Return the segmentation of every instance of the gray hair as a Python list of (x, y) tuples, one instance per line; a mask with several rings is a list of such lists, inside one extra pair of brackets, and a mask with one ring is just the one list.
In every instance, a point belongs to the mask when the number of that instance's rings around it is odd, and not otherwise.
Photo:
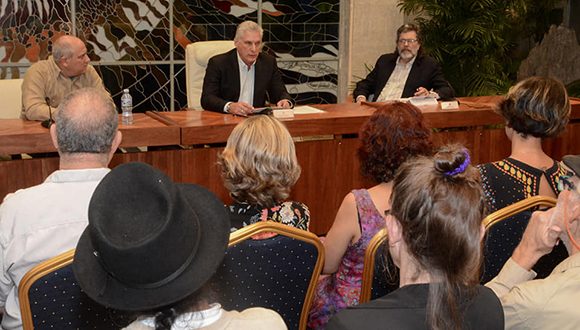
[(75, 153), (87, 153), (104, 154), (110, 152), (113, 140), (116, 134), (118, 127), (118, 118), (116, 108), (110, 96), (101, 90), (94, 88), (84, 88), (72, 92), (66, 96), (59, 106), (56, 116), (57, 141), (59, 146), (59, 152), (66, 154)]
[(59, 38), (53, 43), (52, 48), (52, 53), (53, 59), (57, 62), (63, 59), (71, 58), (73, 56), (72, 41), (75, 37), (66, 35)]
[(259, 32), (261, 39), (263, 36), (263, 29), (256, 23), (252, 21), (245, 21), (238, 25), (234, 39), (234, 41), (236, 41), (240, 39), (246, 32), (251, 31), (255, 31)]

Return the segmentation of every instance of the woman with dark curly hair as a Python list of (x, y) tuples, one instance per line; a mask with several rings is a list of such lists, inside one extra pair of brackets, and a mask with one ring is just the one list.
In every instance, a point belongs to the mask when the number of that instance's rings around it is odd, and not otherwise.
[[(493, 212), (519, 201), (537, 195), (557, 197), (557, 187), (560, 177), (567, 174), (566, 170), (556, 161), (546, 154), (542, 148), (542, 139), (557, 136), (564, 130), (569, 120), (571, 107), (565, 86), (559, 81), (549, 77), (531, 77), (521, 81), (511, 88), (504, 100), (500, 103), (498, 111), (505, 119), (505, 132), (511, 143), (511, 155), (507, 158), (494, 162), (477, 166), (482, 176), (482, 183), (489, 211)], [(518, 243), (520, 239), (508, 240), (494, 233), (499, 230), (510, 233), (510, 237), (521, 237), (526, 226), (529, 215), (524, 215), (503, 222), (488, 234), (486, 255), (493, 255), (493, 258), (486, 258), (485, 273), (482, 281), (487, 282), (493, 278), (505, 263)], [(565, 248), (559, 247), (554, 253), (563, 255), (548, 263), (548, 258), (537, 264), (535, 269), (541, 278), (547, 276), (558, 262), (565, 257)]]
[(478, 285), (482, 256), (481, 242), (484, 231), (481, 222), (485, 214), (485, 202), (478, 171), (471, 165), (468, 151), (460, 146), (452, 145), (442, 148), (432, 157), (421, 156), (404, 163), (395, 176), (390, 201), (391, 208), (385, 219), (388, 236), (388, 251), (396, 266), (400, 269), (399, 288), (383, 297), (338, 313), (329, 323), (327, 329), (443, 329), (448, 330), (471, 329), (504, 329), (504, 316), (500, 301), (491, 289)]
[(309, 327), (316, 329), (323, 328), (331, 317), (338, 311), (350, 306), (358, 304), (361, 287), (364, 253), (371, 238), (384, 227), (383, 213), (388, 207), (388, 202), (392, 189), (392, 180), (399, 166), (411, 157), (421, 155), (431, 155), (433, 148), (430, 129), (425, 126), (421, 111), (411, 104), (397, 102), (381, 106), (361, 128), (360, 136), (361, 144), (358, 153), (361, 164), (361, 172), (379, 184), (369, 189), (354, 190), (345, 197), (339, 209), (334, 222), (324, 241), (325, 249), (325, 261), (323, 273), (330, 274), (319, 281), (309, 318)]
[(310, 216), (308, 207), (303, 203), (291, 201), (285, 201), (288, 197), (291, 189), (300, 176), (301, 169), (296, 156), (294, 143), (290, 134), (285, 126), (275, 118), (270, 116), (254, 116), (246, 119), (236, 126), (229, 137), (225, 148), (218, 158), (218, 163), (221, 168), (224, 183), (235, 203), (229, 207), (232, 230), (238, 229), (253, 223), (270, 220), (291, 226), (308, 231)]

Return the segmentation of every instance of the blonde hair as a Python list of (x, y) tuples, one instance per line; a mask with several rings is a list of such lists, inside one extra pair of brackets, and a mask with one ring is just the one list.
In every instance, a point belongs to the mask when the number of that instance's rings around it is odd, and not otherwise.
[(284, 125), (273, 117), (261, 115), (247, 118), (236, 126), (229, 137), (225, 148), (218, 158), (218, 163), (220, 167), (225, 186), (234, 200), (264, 207), (271, 207), (287, 198), (292, 187), (300, 177), (301, 169), (297, 160), (294, 143), (290, 134)]

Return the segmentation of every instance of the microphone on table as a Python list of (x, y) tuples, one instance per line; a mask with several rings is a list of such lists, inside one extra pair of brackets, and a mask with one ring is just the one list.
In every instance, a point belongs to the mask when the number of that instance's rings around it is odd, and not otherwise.
[(50, 99), (47, 95), (47, 97), (45, 97), (45, 101), (48, 106), (49, 110), (49, 119), (47, 119), (41, 122), (41, 125), (46, 128), (50, 128), (50, 127), (54, 122), (53, 118), (52, 117), (52, 110), (50, 104)]

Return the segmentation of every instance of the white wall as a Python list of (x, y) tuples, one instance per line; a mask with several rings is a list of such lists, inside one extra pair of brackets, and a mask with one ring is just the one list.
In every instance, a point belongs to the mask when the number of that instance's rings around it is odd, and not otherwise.
[(373, 67), (380, 54), (393, 52), (396, 45), (396, 30), (404, 21), (404, 16), (396, 5), (399, 0), (342, 0), (341, 5), (341, 22), (339, 80), (338, 101), (342, 103), (352, 92), (353, 84), (369, 72), (365, 69), (365, 64)]

